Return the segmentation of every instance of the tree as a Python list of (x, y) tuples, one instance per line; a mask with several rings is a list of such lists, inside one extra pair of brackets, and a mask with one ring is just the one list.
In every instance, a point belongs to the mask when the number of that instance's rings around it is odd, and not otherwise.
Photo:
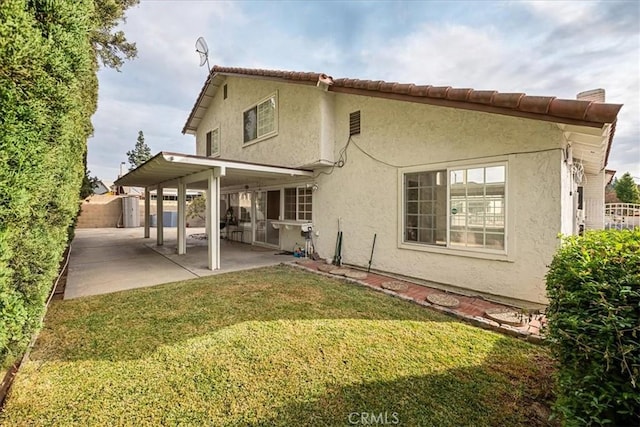
[(204, 220), (206, 211), (206, 196), (203, 194), (194, 198), (188, 206), (186, 214), (187, 218), (198, 218)]
[(122, 21), (126, 21), (124, 14), (127, 9), (138, 4), (140, 0), (94, 0), (94, 17), (96, 25), (91, 34), (91, 41), (96, 57), (99, 58), (104, 66), (115, 69), (119, 71), (124, 62), (124, 59), (134, 59), (137, 55), (137, 51), (136, 44), (128, 42), (122, 31), (113, 32), (113, 29)]
[(143, 131), (139, 130), (137, 141), (133, 150), (127, 152), (128, 160), (131, 166), (130, 166), (129, 170), (133, 170), (151, 158), (151, 151), (149, 147), (145, 143)]
[(622, 203), (640, 203), (640, 192), (637, 185), (629, 172), (626, 172), (620, 179), (615, 181), (615, 191), (618, 198)]
[(90, 176), (90, 172), (91, 171), (87, 170), (83, 179), (80, 191), (80, 199), (84, 199), (94, 194), (95, 187), (99, 180), (99, 178), (95, 176)]

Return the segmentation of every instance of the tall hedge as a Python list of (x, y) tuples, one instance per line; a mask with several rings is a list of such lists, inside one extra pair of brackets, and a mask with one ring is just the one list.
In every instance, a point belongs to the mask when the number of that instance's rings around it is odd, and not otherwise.
[(640, 425), (640, 229), (633, 230), (588, 232), (582, 237), (573, 236), (565, 239), (553, 260), (547, 276), (547, 290), (550, 303), (547, 313), (549, 322), (549, 340), (558, 363), (556, 412), (569, 426), (600, 425)]
[(96, 111), (98, 83), (96, 74), (98, 66), (94, 36), (103, 23), (98, 19), (97, 6), (111, 8), (124, 0), (1, 0), (0, 5), (0, 368), (13, 362), (24, 350), (33, 333), (38, 327), (62, 255), (67, 243), (67, 231), (78, 212), (78, 194), (84, 174), (84, 158), (87, 138), (92, 134), (91, 116)]

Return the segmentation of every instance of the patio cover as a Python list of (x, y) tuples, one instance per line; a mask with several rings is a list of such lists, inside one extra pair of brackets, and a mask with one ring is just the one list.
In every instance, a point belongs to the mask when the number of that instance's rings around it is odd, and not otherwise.
[(119, 186), (133, 186), (146, 187), (152, 190), (159, 186), (167, 188), (176, 188), (178, 184), (178, 179), (182, 178), (191, 188), (206, 189), (205, 175), (201, 173), (213, 169), (220, 169), (221, 185), (225, 187), (253, 183), (267, 185), (269, 181), (280, 180), (284, 177), (313, 177), (313, 172), (309, 170), (217, 159), (200, 156), (169, 152), (160, 152), (143, 164), (116, 180), (115, 184)]
[[(116, 180), (114, 185), (145, 187), (145, 200), (149, 201), (149, 192), (157, 189), (157, 245), (163, 245), (163, 188), (178, 188), (178, 254), (186, 254), (186, 187), (206, 190), (207, 206), (205, 220), (208, 238), (208, 266), (210, 270), (220, 269), (220, 259), (219, 224), (220, 220), (219, 203), (220, 188), (241, 185), (266, 186), (284, 179), (308, 179), (313, 177), (313, 172), (309, 170), (217, 159), (172, 152), (160, 152), (143, 164)], [(147, 239), (150, 233), (149, 220), (150, 212), (149, 203), (145, 203), (145, 226), (144, 235)]]

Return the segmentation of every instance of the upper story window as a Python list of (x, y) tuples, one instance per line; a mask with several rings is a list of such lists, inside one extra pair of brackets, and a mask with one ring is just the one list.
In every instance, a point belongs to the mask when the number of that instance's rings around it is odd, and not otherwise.
[(312, 221), (312, 188), (298, 187), (296, 188), (284, 188), (284, 220)]
[(277, 134), (277, 94), (274, 93), (243, 112), (243, 130), (244, 136), (243, 141), (245, 144), (264, 139), (273, 136)]
[(505, 234), (506, 198), (506, 164), (465, 168), (455, 168), (405, 173), (403, 181), (403, 243), (410, 243), (434, 246), (491, 252), (504, 253), (506, 246)]
[(208, 157), (219, 156), (220, 154), (220, 127), (212, 130), (206, 133), (206, 156)]

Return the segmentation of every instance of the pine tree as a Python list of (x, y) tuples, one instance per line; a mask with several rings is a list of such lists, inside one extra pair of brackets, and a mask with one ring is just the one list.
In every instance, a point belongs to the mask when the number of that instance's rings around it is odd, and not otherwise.
[(133, 150), (127, 152), (128, 160), (131, 166), (130, 166), (129, 170), (133, 170), (151, 158), (151, 151), (148, 145), (145, 143), (143, 131), (139, 130), (137, 141)]
[(640, 191), (638, 190), (638, 186), (634, 181), (630, 173), (626, 172), (620, 179), (615, 181), (615, 191), (618, 198), (622, 203), (640, 203)]

